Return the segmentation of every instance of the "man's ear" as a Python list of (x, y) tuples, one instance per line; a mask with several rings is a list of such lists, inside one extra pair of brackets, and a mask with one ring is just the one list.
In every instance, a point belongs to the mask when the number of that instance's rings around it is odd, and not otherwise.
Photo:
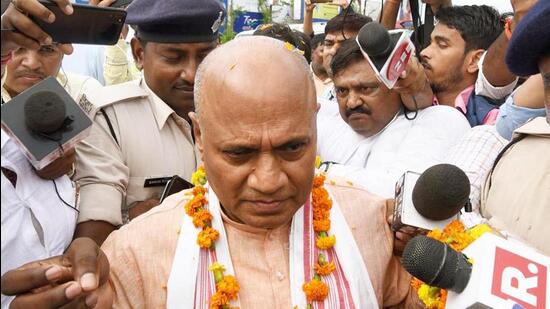
[(468, 53), (466, 61), (467, 61), (467, 68), (466, 68), (468, 73), (472, 74), (476, 73), (479, 69), (478, 65), (481, 57), (485, 51), (484, 49), (476, 49), (478, 50), (473, 50)]
[(201, 154), (201, 161), (203, 158), (204, 149), (203, 145), (202, 134), (200, 127), (200, 124), (198, 115), (194, 112), (190, 112), (188, 115), (191, 120), (193, 129), (193, 133), (195, 138), (195, 143)]
[(145, 46), (135, 37), (131, 39), (131, 45), (132, 53), (134, 60), (135, 63), (137, 67), (140, 71), (143, 69), (144, 53)]

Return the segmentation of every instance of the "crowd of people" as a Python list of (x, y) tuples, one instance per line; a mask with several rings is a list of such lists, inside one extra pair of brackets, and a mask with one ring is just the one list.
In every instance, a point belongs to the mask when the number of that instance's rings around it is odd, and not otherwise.
[[(460, 212), (466, 226), (486, 222), (504, 238), (515, 239), (550, 257), (550, 225), (550, 127), (550, 0), (511, 0), (514, 11), (504, 15), (487, 5), (453, 6), (450, 0), (426, 0), (428, 17), (412, 34), (417, 50), (393, 88), (386, 87), (356, 41), (359, 31), (374, 20), (345, 5), (339, 14), (327, 22), (324, 33), (314, 34), (311, 24), (315, 4), (305, 0), (304, 32), (276, 23), (260, 25), (253, 34), (220, 44), (220, 26), (228, 14), (219, 0), (134, 0), (121, 6), (128, 14), (117, 45), (109, 46), (57, 44), (32, 19), (54, 22), (55, 16), (37, 0), (13, 0), (2, 4), (2, 106), (48, 77), (54, 77), (94, 122), (89, 136), (43, 169), (35, 170), (12, 135), (2, 129), (2, 224), (2, 308), (159, 308), (166, 307), (229, 308), (317, 308), (321, 304), (328, 308), (423, 308), (400, 261), (405, 244), (421, 231), (407, 227), (393, 232), (391, 221), (396, 182), (407, 171), (421, 173), (435, 164), (448, 163), (461, 168), (469, 178), (471, 211)], [(401, 0), (386, 0), (379, 22), (389, 30), (394, 29)], [(159, 200), (167, 181), (176, 174), (196, 186)], [(69, 0), (53, 0), (66, 15), (74, 11)], [(110, 6), (115, 0), (92, 1), (91, 5)], [(197, 172), (208, 181), (198, 185)], [(77, 53), (80, 60), (65, 66)], [(92, 63), (96, 70), (84, 68)]]

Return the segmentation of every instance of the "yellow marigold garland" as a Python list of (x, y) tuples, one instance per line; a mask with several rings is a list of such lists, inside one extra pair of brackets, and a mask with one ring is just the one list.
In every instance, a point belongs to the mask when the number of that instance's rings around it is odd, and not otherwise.
[[(452, 220), (443, 230), (435, 229), (429, 232), (427, 236), (447, 244), (455, 250), (461, 251), (485, 233), (493, 230), (487, 224), (479, 224), (470, 229), (466, 230), (462, 222), (458, 220)], [(445, 307), (447, 296), (447, 290), (436, 287), (432, 287), (418, 279), (413, 277), (411, 281), (411, 286), (416, 289), (419, 297), (428, 309), (444, 309)]]
[[(186, 214), (192, 217), (194, 226), (202, 229), (197, 238), (197, 242), (202, 249), (215, 250), (215, 243), (219, 237), (219, 232), (213, 228), (211, 223), (212, 215), (205, 207), (208, 202), (205, 196), (207, 190), (204, 186), (207, 180), (204, 168), (201, 166), (192, 176), (192, 182), (195, 186), (192, 191), (193, 197), (185, 206)], [(336, 239), (335, 235), (327, 235), (330, 228), (330, 211), (332, 204), (327, 191), (324, 187), (325, 175), (319, 175), (314, 178), (312, 193), (313, 225), (314, 230), (317, 234), (316, 245), (320, 250), (329, 250), (335, 245)], [(240, 286), (234, 276), (224, 276), (225, 269), (220, 263), (216, 262), (210, 266), (209, 270), (213, 272), (217, 290), (210, 300), (210, 309), (224, 309), (229, 308), (229, 301), (237, 299)], [(332, 261), (328, 262), (324, 254), (320, 252), (314, 267), (315, 275), (313, 279), (308, 282), (304, 283), (302, 287), (308, 302), (308, 308), (312, 307), (311, 302), (316, 301), (324, 301), (329, 294), (329, 286), (321, 280), (321, 276), (328, 276), (335, 270), (336, 266)]]

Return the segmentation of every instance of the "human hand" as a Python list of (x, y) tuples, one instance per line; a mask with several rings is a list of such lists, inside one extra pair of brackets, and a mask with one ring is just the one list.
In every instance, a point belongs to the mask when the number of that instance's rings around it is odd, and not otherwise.
[[(10, 31), (2, 31), (1, 46), (1, 54), (6, 55), (20, 47), (34, 50), (38, 50), (41, 45), (48, 45), (53, 43), (52, 38), (39, 27), (30, 17), (33, 16), (49, 23), (55, 22), (55, 15), (36, 0), (15, 0), (10, 3), (8, 8), (1, 17), (1, 28)], [(65, 14), (69, 15), (74, 12), (69, 0), (51, 0), (56, 3)], [(62, 44), (58, 46), (64, 54), (71, 54), (73, 50), (72, 45), (68, 44)]]
[(424, 67), (420, 63), (417, 57), (411, 56), (404, 71), (402, 72), (393, 89), (395, 91), (401, 94), (406, 94), (413, 95), (423, 90), (425, 86), (428, 82)]
[[(405, 247), (410, 240), (416, 236), (420, 234), (425, 234), (426, 231), (422, 229), (410, 226), (403, 226), (398, 230), (394, 232), (393, 247), (393, 254), (396, 256), (401, 257)], [(395, 205), (395, 199), (387, 199), (386, 202), (386, 206), (387, 222), (391, 229), (393, 222), (393, 213)]]
[(305, 11), (308, 13), (312, 13), (316, 6), (316, 3), (311, 0), (306, 0), (304, 1)]
[(90, 0), (89, 2), (89, 6), (90, 5), (101, 7), (108, 7), (116, 1), (114, 0)]
[(137, 202), (129, 209), (129, 216), (130, 220), (132, 220), (136, 217), (148, 211), (154, 207), (159, 205), (160, 201), (157, 199), (148, 199), (148, 200)]
[(19, 268), (6, 272), (1, 279), (1, 291), (3, 295), (16, 296), (10, 304), (10, 308), (82, 308), (111, 308), (114, 297), (113, 291), (109, 283), (109, 263), (104, 253), (93, 240), (86, 238), (79, 238), (74, 240), (63, 255), (29, 263)]
[(53, 180), (58, 178), (69, 173), (73, 169), (76, 158), (76, 153), (74, 148), (73, 148), (65, 152), (63, 156), (57, 159), (42, 169), (35, 171), (40, 178), (48, 180)]

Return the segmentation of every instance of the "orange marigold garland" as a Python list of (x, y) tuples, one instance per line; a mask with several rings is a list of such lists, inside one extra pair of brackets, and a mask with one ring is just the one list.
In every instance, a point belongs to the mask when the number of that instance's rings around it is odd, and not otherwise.
[[(215, 243), (219, 237), (219, 232), (212, 227), (212, 215), (206, 207), (208, 202), (205, 196), (207, 190), (204, 186), (207, 180), (204, 168), (201, 167), (193, 174), (192, 179), (195, 186), (192, 191), (193, 198), (185, 205), (186, 214), (192, 217), (194, 226), (201, 229), (197, 237), (197, 242), (201, 249), (206, 249), (211, 250), (215, 249)], [(209, 270), (213, 272), (216, 285), (216, 291), (210, 300), (210, 309), (229, 309), (229, 302), (237, 299), (240, 287), (235, 277), (229, 275), (224, 277), (225, 268), (217, 262), (210, 266)]]
[[(477, 225), (470, 229), (466, 229), (462, 222), (458, 220), (452, 220), (443, 230), (435, 229), (429, 232), (427, 236), (447, 244), (455, 250), (461, 251), (486, 232), (492, 231), (488, 225), (484, 224)], [(411, 286), (416, 289), (419, 297), (428, 309), (444, 309), (445, 307), (447, 296), (447, 290), (436, 287), (432, 287), (418, 279), (413, 277), (411, 281)]]
[[(316, 247), (321, 250), (326, 250), (330, 249), (335, 245), (336, 239), (335, 235), (328, 235), (331, 223), (330, 218), (330, 211), (332, 207), (332, 202), (329, 197), (328, 191), (323, 187), (326, 177), (322, 174), (315, 177), (313, 182), (312, 195), (313, 227), (316, 234)], [(329, 291), (329, 287), (322, 281), (321, 277), (330, 275), (336, 268), (333, 262), (328, 262), (324, 254), (320, 252), (317, 258), (317, 262), (314, 267), (315, 274), (313, 279), (305, 283), (302, 287), (308, 303), (308, 308), (312, 308), (312, 302), (317, 301), (324, 301), (328, 295)]]
[[(192, 217), (194, 226), (203, 229), (198, 233), (197, 242), (201, 248), (211, 250), (215, 249), (215, 243), (219, 237), (219, 232), (212, 227), (212, 216), (206, 207), (208, 202), (205, 196), (207, 190), (204, 186), (207, 180), (204, 168), (200, 167), (193, 175), (192, 179), (195, 186), (192, 191), (193, 198), (185, 205), (186, 214)], [(316, 245), (318, 249), (323, 250), (331, 249), (335, 245), (336, 237), (328, 234), (331, 225), (330, 212), (332, 205), (328, 192), (324, 187), (325, 175), (319, 175), (314, 178), (312, 192), (313, 228), (316, 234)], [(210, 309), (229, 309), (229, 302), (237, 299), (240, 286), (234, 276), (224, 276), (225, 269), (220, 263), (216, 262), (210, 266), (209, 270), (213, 272), (216, 285), (216, 291), (210, 300)], [(336, 267), (333, 261), (329, 262), (323, 253), (319, 253), (314, 269), (315, 275), (313, 279), (303, 284), (302, 288), (308, 302), (308, 308), (311, 308), (314, 301), (324, 301), (328, 295), (329, 291), (328, 285), (322, 281), (321, 277), (330, 275)]]

